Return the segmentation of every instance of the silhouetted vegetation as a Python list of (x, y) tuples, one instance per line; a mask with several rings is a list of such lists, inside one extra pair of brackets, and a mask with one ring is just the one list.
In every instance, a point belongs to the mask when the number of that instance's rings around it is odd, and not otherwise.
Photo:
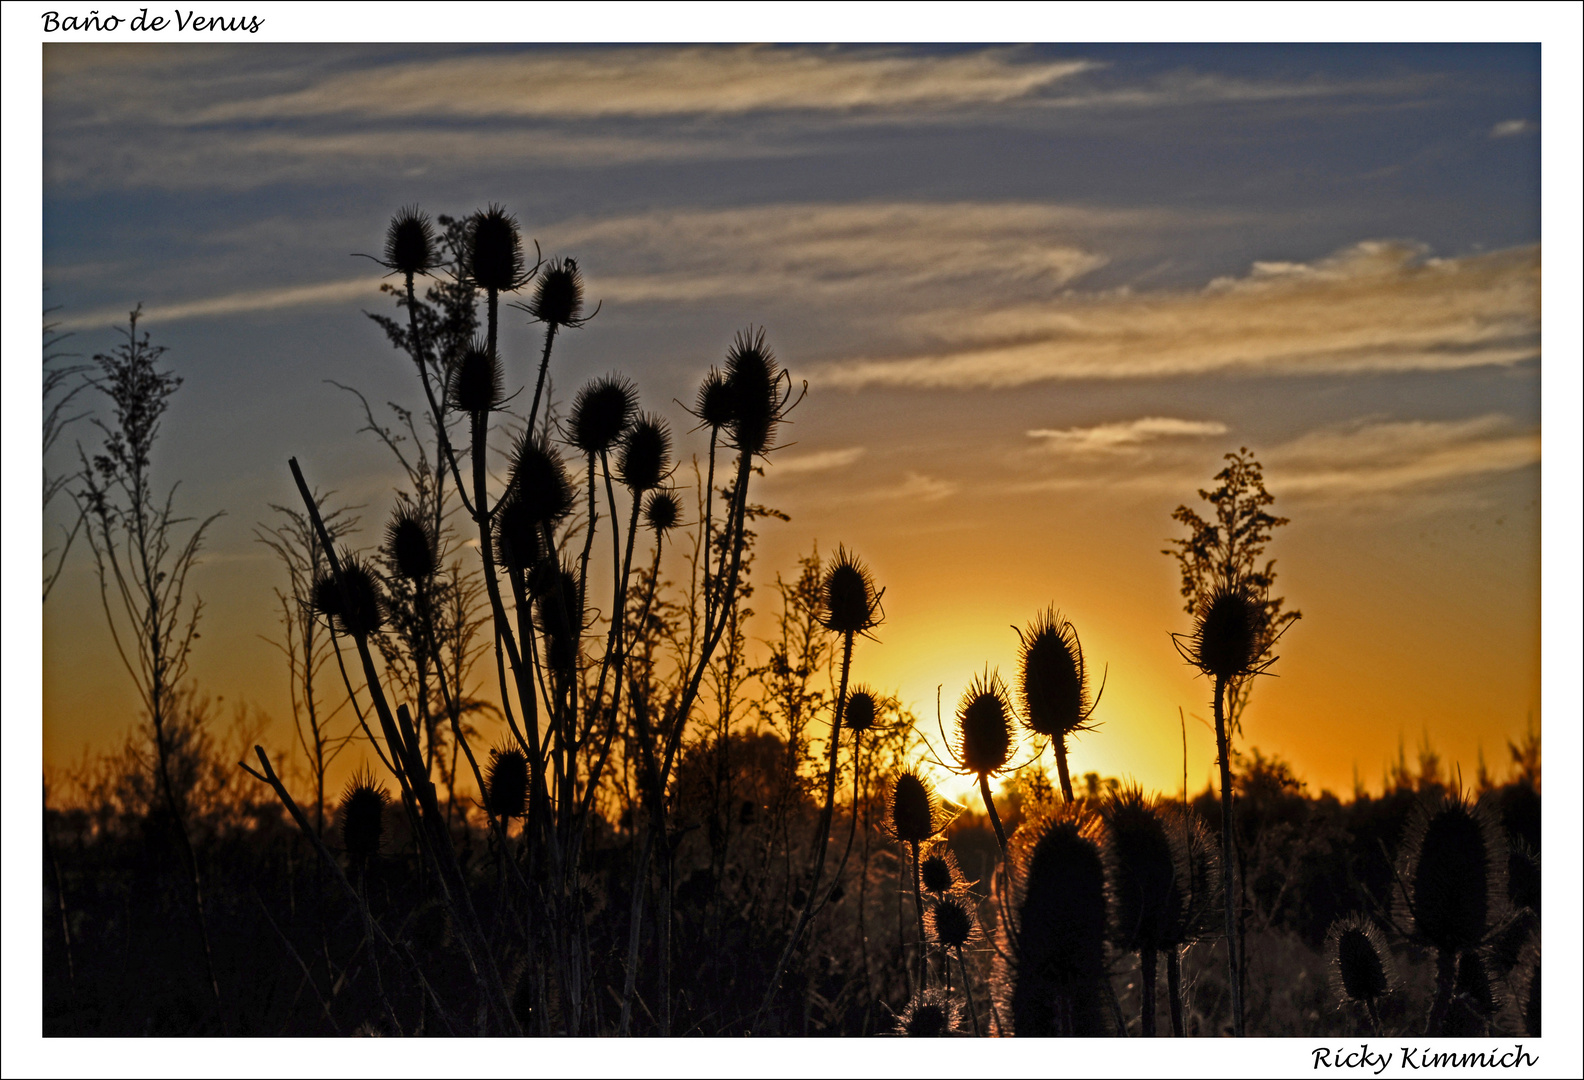
[[(595, 326), (576, 259), (530, 260), (516, 220), (495, 205), (462, 220), (404, 209), (392, 221), (382, 256), (396, 313), (370, 316), (416, 374), (424, 405), (381, 419), (355, 389), (364, 427), (400, 465), (389, 517), (372, 544), (358, 548), (360, 519), (312, 486), (335, 483), (332, 463), (290, 461), (301, 506), (276, 506), (257, 534), (285, 570), (276, 591), (296, 743), (267, 751), (245, 710), (220, 734), (214, 708), (185, 673), (199, 610), (181, 592), (207, 521), (175, 540), (181, 520), (150, 494), (149, 451), (177, 382), (133, 317), (125, 346), (97, 360), (117, 416), (80, 480), (109, 615), (132, 627), (122, 653), (143, 697), (146, 728), (45, 795), (45, 1030), (47, 1034), (444, 1035), (1472, 1035), (1539, 1032), (1539, 734), (1511, 747), (1512, 778), (1499, 783), (1484, 769), (1471, 792), (1446, 780), (1427, 744), (1415, 772), (1402, 760), (1378, 794), (1311, 792), (1287, 763), (1235, 744), (1250, 687), (1294, 613), (1269, 596), (1275, 564), (1258, 562), (1276, 525), (1257, 460), (1240, 450), (1207, 493), (1217, 523), (1179, 507), (1190, 538), (1174, 542), (1193, 627), (1178, 646), (1211, 686), (1221, 783), (1184, 803), (1068, 767), (1068, 738), (1096, 728), (1098, 700), (1075, 627), (1043, 598), (1030, 598), (1015, 695), (993, 670), (972, 680), (938, 746), (898, 699), (865, 681), (858, 642), (882, 628), (884, 584), (853, 552), (809, 553), (782, 574), (756, 571), (757, 532), (787, 518), (752, 494), (802, 393), (757, 326), (737, 332), (701, 383), (690, 420), (695, 449), (618, 374), (599, 377), (561, 403), (552, 376), (557, 335)], [(502, 299), (545, 331), (536, 356), (501, 355)], [(969, 806), (943, 800), (922, 765), (928, 760), (977, 782)], [(338, 796), (326, 778), (340, 755), (365, 762)]]

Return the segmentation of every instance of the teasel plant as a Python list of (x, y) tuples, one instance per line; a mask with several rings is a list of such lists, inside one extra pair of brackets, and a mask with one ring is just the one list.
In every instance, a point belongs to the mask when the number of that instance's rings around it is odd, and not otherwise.
[(1174, 1037), (1186, 1035), (1183, 997), (1182, 956), (1188, 946), (1217, 935), (1221, 924), (1214, 909), (1221, 888), (1222, 870), (1216, 845), (1200, 816), (1186, 805), (1169, 806), (1158, 801), (1155, 810), (1165, 820), (1173, 850), (1174, 870), (1169, 898), (1160, 930), (1161, 951), (1165, 954), (1169, 1013)]
[[(797, 922), (785, 945), (760, 1009), (761, 1015), (779, 987), (781, 977), (812, 916), (819, 907), (818, 892), (823, 877), (833, 819), (843, 717), (849, 703), (848, 687), (855, 639), (859, 636), (873, 637), (871, 631), (883, 621), (882, 597), (885, 589), (876, 590), (871, 572), (857, 557), (840, 546), (835, 557), (822, 576), (819, 619), (826, 630), (841, 637), (842, 649), (839, 683), (831, 725), (823, 807), (816, 826), (814, 863)], [(854, 749), (855, 793), (857, 769), (856, 756), (862, 731), (873, 724), (874, 696), (868, 691), (858, 709), (867, 709), (868, 723), (859, 732)], [(852, 829), (856, 829), (856, 793)], [(851, 831), (846, 853), (851, 851)]]
[(1008, 770), (1018, 746), (1015, 716), (1008, 692), (998, 673), (993, 673), (987, 668), (983, 675), (976, 675), (964, 691), (956, 712), (956, 741), (948, 740), (938, 714), (937, 720), (942, 740), (950, 747), (952, 762), (936, 762), (960, 775), (976, 777), (986, 811), (994, 828), (999, 848), (1004, 860), (1008, 849), (1007, 837), (995, 807), (989, 784), (990, 778)]
[(1158, 955), (1167, 948), (1186, 896), (1178, 878), (1190, 874), (1167, 813), (1133, 784), (1110, 794), (1100, 807), (1113, 901), (1110, 935), (1118, 950), (1138, 955), (1141, 991), (1141, 1035), (1154, 1038), (1156, 1031)]
[(1227, 952), (1234, 1035), (1244, 1036), (1241, 948), (1236, 910), (1240, 890), (1235, 848), (1230, 734), (1226, 711), (1228, 687), (1266, 672), (1278, 657), (1268, 654), (1273, 643), (1268, 604), (1245, 583), (1222, 584), (1201, 606), (1191, 635), (1173, 634), (1173, 642), (1184, 659), (1213, 681), (1213, 702), (1221, 788), (1221, 834)]
[(953, 818), (943, 805), (933, 788), (916, 767), (909, 767), (889, 779), (885, 792), (885, 811), (882, 821), (882, 832), (905, 847), (910, 857), (912, 890), (916, 909), (919, 947), (919, 972), (917, 985), (921, 993), (929, 988), (928, 937), (926, 929), (921, 870), (921, 851), (927, 843), (943, 833)]
[[(593, 986), (580, 862), (595, 801), (622, 719), (628, 622), (654, 601), (663, 539), (682, 523), (675, 494), (668, 489), (672, 440), (663, 419), (639, 414), (630, 383), (608, 382), (603, 416), (578, 416), (580, 401), (559, 433), (587, 461), (587, 497), (581, 501), (550, 438), (556, 433), (548, 367), (557, 333), (585, 324), (581, 270), (573, 259), (527, 261), (516, 221), (497, 205), (462, 222), (441, 217), (442, 237), (417, 210), (404, 210), (391, 222), (383, 263), (402, 278), (407, 325), (374, 317), (419, 368), (437, 450), (418, 494), (393, 522), (378, 566), (335, 547), (295, 458), (290, 466), (326, 564), (314, 591), (336, 643), (350, 642), (363, 678), (345, 680), (366, 739), (398, 784), (400, 801), (484, 1003), (480, 1029), (515, 1034), (524, 1015), (545, 1035), (552, 1015), (567, 1034), (591, 1033)], [(764, 512), (749, 499), (749, 481), (775, 450), (780, 426), (801, 398), (769, 347), (763, 330), (751, 327), (734, 340), (722, 372), (712, 372), (709, 409), (711, 477), (722, 450), (736, 458), (717, 518), (712, 484), (699, 527), (704, 573), (695, 586), (700, 619), (680, 659), (674, 697), (627, 735), (639, 750), (645, 826), (635, 830), (635, 888), (619, 1030), (629, 1030), (642, 926), (651, 921), (663, 935), (669, 920), (669, 876), (662, 873), (660, 914), (646, 919), (652, 857), (670, 849), (665, 792), (708, 665), (736, 614), (749, 521)], [(487, 778), (457, 717), (475, 704), (451, 668), (442, 677), (433, 655), (443, 650), (433, 620), (438, 592), (458, 600), (460, 574), (441, 574), (437, 540), (445, 533), (447, 477), (478, 534), (478, 570), (509, 741), (497, 749)], [(446, 827), (457, 799), (454, 772), (444, 816), (431, 778), (436, 738), (431, 727), (424, 755), (424, 687), (432, 676), (452, 718), (451, 743), (467, 757), (489, 827), (515, 934), (535, 970), (529, 1008), (515, 1008), (501, 976), (502, 953), (489, 947)], [(522, 309), (546, 328), (528, 419), (513, 421), (507, 384), (515, 381), (500, 348), (499, 298), (535, 283), (537, 287)], [(590, 553), (602, 526), (611, 531), (611, 603), (597, 602), (589, 556), (573, 550), (574, 537)], [(503, 491), (488, 469), (495, 424), (518, 424)], [(502, 761), (526, 773), (523, 807), (495, 796)], [(640, 531), (654, 540), (653, 568), (635, 591), (632, 570)], [(298, 820), (294, 804), (261, 749), (255, 777), (271, 785)], [(466, 464), (449, 431), (458, 420), (468, 428)], [(600, 621), (608, 623), (601, 651), (584, 639)], [(662, 989), (658, 1027), (669, 1030), (669, 992)], [(416, 295), (416, 278), (432, 278), (426, 303)], [(374, 423), (369, 425), (392, 449), (400, 440)], [(481, 333), (474, 311), (480, 297), (486, 310)], [(524, 825), (514, 841), (508, 827), (520, 815)], [(625, 513), (616, 486), (627, 490)]]
[(1495, 1013), (1483, 951), (1509, 922), (1507, 906), (1507, 849), (1495, 814), (1487, 799), (1475, 802), (1459, 791), (1420, 799), (1404, 832), (1398, 874), (1398, 925), (1411, 926), (1414, 941), (1436, 950), (1436, 992), (1425, 1025), (1426, 1035), (1448, 1035), (1463, 1017), (1451, 1018), (1453, 1000), (1465, 1001), (1486, 1015)]
[(1055, 755), (1062, 792), (1067, 803), (1074, 800), (1067, 756), (1067, 740), (1071, 735), (1094, 728), (1093, 713), (1103, 695), (1104, 683), (1091, 700), (1085, 659), (1077, 631), (1071, 622), (1053, 608), (1046, 608), (1026, 630), (1017, 630), (1021, 645), (1018, 677), (1023, 706), (1023, 722), (1032, 733), (1049, 741)]
[(1065, 803), (1026, 822), (1015, 832), (1009, 853), (1011, 887), (1000, 895), (995, 969), (992, 978), (995, 1013), (1015, 1036), (1103, 1036), (1116, 1034), (1113, 1013), (1103, 1002), (1111, 995), (1107, 975), (1106, 945), (1111, 903), (1101, 818), (1084, 803)]
[(1378, 1037), (1385, 1034), (1380, 1013), (1380, 1003), (1397, 988), (1398, 980), (1392, 956), (1384, 935), (1370, 918), (1359, 912), (1336, 920), (1328, 930), (1324, 950), (1328, 962), (1331, 995), (1338, 1008), (1350, 1005), (1362, 1011), (1368, 1024), (1366, 1034)]

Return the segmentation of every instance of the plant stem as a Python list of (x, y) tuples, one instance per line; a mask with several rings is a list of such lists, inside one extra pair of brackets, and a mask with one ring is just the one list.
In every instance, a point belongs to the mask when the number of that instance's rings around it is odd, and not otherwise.
[(1180, 947), (1174, 944), (1166, 950), (1166, 969), (1169, 1009), (1173, 1035), (1180, 1038), (1184, 1036), (1184, 1026), (1183, 1005), (1181, 993), (1181, 970)]
[(1060, 783), (1066, 802), (1070, 804), (1075, 800), (1069, 774), (1065, 741), (1065, 733), (1059, 733), (1053, 741), (1053, 746), (1056, 756)]
[(994, 804), (988, 781), (988, 774), (980, 774), (979, 779), (981, 794), (996, 835), (1002, 856), (1004, 862), (1007, 855), (1007, 841), (1004, 830)]
[(1226, 681), (1224, 677), (1216, 676), (1213, 705), (1218, 747), (1221, 788), (1222, 827), (1221, 834), (1224, 875), (1223, 885), (1228, 966), (1234, 1036), (1244, 1037), (1243, 1008), (1237, 938), (1236, 899), (1238, 894), (1237, 877), (1233, 838), (1233, 798), (1228, 736), (1224, 712)]
[(1157, 959), (1156, 950), (1151, 946), (1146, 946), (1140, 950), (1140, 971), (1142, 991), (1141, 1020), (1141, 1036), (1148, 1038), (1156, 1036), (1156, 989)]

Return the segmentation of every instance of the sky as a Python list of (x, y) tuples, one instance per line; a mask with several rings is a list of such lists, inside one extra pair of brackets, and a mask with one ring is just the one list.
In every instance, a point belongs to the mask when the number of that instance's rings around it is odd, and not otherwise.
[[(1279, 595), (1301, 612), (1244, 720), (1244, 744), (1287, 759), (1314, 789), (1378, 788), (1386, 764), (1426, 743), (1471, 779), (1480, 753), (1499, 772), (1510, 740), (1541, 717), (1541, 67), (1537, 45), (557, 46), (57, 43), (43, 48), (43, 298), (82, 355), (108, 349), (133, 305), (183, 381), (162, 428), (155, 469), (185, 514), (221, 511), (193, 580), (205, 603), (193, 676), (208, 693), (272, 717), (271, 741), (290, 740), (286, 672), (272, 644), (283, 570), (254, 534), (295, 498), (285, 460), (362, 512), (361, 544), (375, 544), (392, 501), (393, 461), (366, 433), (356, 397), (417, 407), (421, 391), (365, 312), (389, 309), (371, 253), (400, 206), (457, 215), (502, 202), (547, 255), (577, 257), (599, 316), (558, 342), (552, 374), (562, 402), (587, 378), (619, 370), (683, 433), (683, 402), (744, 326), (763, 326), (780, 360), (809, 389), (755, 493), (791, 518), (762, 527), (756, 570), (763, 590), (807, 551), (855, 550), (885, 588), (885, 623), (855, 651), (855, 677), (899, 695), (933, 726), (937, 686), (947, 709), (986, 665), (1012, 680), (1020, 628), (1051, 604), (1071, 618), (1105, 687), (1095, 729), (1072, 745), (1073, 771), (1134, 778), (1151, 790), (1203, 789), (1214, 766), (1208, 687), (1176, 654), (1169, 634), (1190, 629), (1166, 543), (1230, 450), (1252, 449), (1287, 524), (1271, 540)], [(110, 644), (87, 549), (77, 549), (43, 612), (43, 759), (49, 769), (120, 744), (137, 706)], [(540, 333), (520, 317), (503, 320), (506, 355), (527, 372)], [(54, 506), (42, 522), (47, 547), (64, 519)]]

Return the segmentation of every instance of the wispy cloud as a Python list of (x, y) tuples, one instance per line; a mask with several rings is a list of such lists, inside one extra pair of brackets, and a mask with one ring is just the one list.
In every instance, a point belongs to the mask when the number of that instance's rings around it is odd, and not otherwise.
[(1265, 460), (1272, 479), (1286, 493), (1323, 498), (1338, 498), (1390, 493), (1434, 486), (1522, 468), (1540, 461), (1540, 435), (1538, 429), (1525, 429), (1503, 414), (1490, 414), (1454, 421), (1407, 421), (1364, 419), (1311, 431), (1270, 451)]
[(915, 328), (937, 339), (929, 351), (894, 359), (866, 357), (825, 366), (815, 377), (830, 386), (1003, 387), (1070, 379), (1123, 379), (1219, 373), (1277, 375), (1452, 369), (1515, 363), (1539, 355), (1539, 248), (1531, 246), (1453, 259), (1428, 259), (1416, 245), (1366, 241), (1315, 263), (1258, 262), (1245, 277), (1217, 279), (1198, 292), (1076, 294), (990, 311), (929, 313), (915, 320)]
[(812, 47), (725, 47), (584, 49), (516, 55), (468, 56), (386, 66), (329, 77), (300, 90), (204, 107), (192, 119), (199, 123), (328, 115), (583, 118), (746, 113), (769, 110), (836, 110), (998, 103), (1023, 97), (1094, 67), (1086, 60), (1031, 60), (1018, 49), (994, 49), (944, 56), (875, 49), (852, 50)]
[(1539, 126), (1523, 119), (1509, 119), (1497, 123), (1489, 130), (1489, 136), (1493, 138), (1513, 137), (1534, 130)]
[[(383, 278), (375, 275), (335, 281), (234, 292), (223, 295), (147, 307), (142, 314), (144, 323), (165, 323), (191, 319), (328, 305), (369, 298), (375, 295)], [(64, 330), (89, 329), (124, 321), (128, 312), (121, 308), (104, 308), (63, 317), (59, 326)]]
[(1134, 420), (1062, 429), (1035, 429), (1027, 432), (1028, 436), (1040, 441), (1051, 451), (1084, 453), (1130, 451), (1136, 450), (1144, 444), (1164, 439), (1197, 438), (1226, 434), (1226, 424), (1214, 421), (1194, 421), (1165, 417), (1145, 417)]
[(862, 446), (829, 450), (789, 456), (777, 455), (774, 468), (768, 475), (771, 479), (844, 469), (857, 462), (867, 451)]

